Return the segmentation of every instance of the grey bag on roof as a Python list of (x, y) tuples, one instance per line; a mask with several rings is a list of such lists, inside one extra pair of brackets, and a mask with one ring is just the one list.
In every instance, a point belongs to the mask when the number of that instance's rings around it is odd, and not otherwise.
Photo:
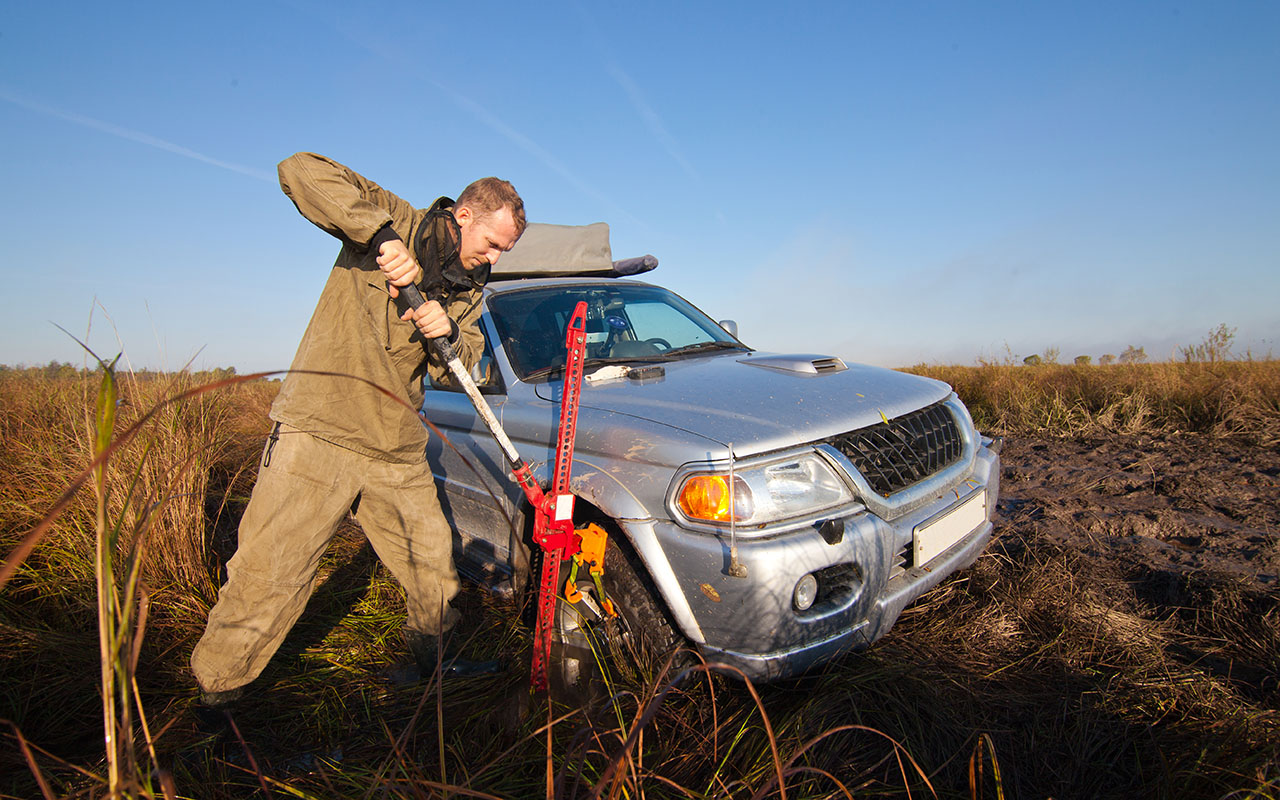
[(582, 226), (560, 225), (540, 223), (530, 223), (513, 249), (500, 257), (492, 272), (492, 278), (533, 277), (609, 272), (613, 269), (609, 239), (609, 226), (605, 223), (600, 222)]

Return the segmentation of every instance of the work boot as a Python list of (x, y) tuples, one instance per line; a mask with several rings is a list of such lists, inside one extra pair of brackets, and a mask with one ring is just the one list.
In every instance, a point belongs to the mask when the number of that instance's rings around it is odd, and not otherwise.
[(238, 687), (224, 691), (210, 691), (202, 690), (199, 698), (193, 709), (198, 729), (205, 734), (212, 734), (222, 737), (230, 734), (230, 726), (229, 715), (240, 708), (239, 700), (245, 695), (245, 687)]
[(502, 664), (499, 660), (477, 661), (469, 660), (455, 654), (443, 653), (437, 660), (437, 654), (440, 650), (440, 640), (438, 636), (416, 633), (407, 633), (406, 640), (421, 677), (426, 677), (435, 673), (438, 659), (443, 677), (448, 678), (452, 677), (463, 678), (494, 674), (501, 670)]
[(245, 687), (241, 686), (223, 691), (201, 691), (199, 702), (204, 707), (219, 709), (225, 709), (243, 697), (245, 693)]

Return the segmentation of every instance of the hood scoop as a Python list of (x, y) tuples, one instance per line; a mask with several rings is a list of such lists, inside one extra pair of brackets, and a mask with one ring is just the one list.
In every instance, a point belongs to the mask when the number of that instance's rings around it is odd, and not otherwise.
[(807, 354), (794, 354), (792, 355), (773, 355), (751, 356), (739, 359), (739, 363), (785, 372), (812, 375), (840, 372), (848, 369), (847, 365), (839, 358), (830, 356)]

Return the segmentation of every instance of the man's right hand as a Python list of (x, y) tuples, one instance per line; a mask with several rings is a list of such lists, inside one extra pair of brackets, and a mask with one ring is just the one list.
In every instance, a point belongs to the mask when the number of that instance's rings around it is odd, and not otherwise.
[(401, 240), (396, 239), (382, 243), (376, 260), (389, 284), (389, 292), (392, 298), (399, 297), (398, 287), (415, 283), (421, 278), (421, 270), (415, 258), (405, 243)]

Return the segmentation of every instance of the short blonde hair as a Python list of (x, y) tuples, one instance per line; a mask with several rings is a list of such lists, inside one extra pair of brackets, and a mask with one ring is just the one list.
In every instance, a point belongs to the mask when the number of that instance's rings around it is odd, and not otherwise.
[(455, 208), (468, 207), (478, 217), (486, 216), (503, 208), (508, 208), (511, 212), (518, 236), (522, 234), (527, 224), (522, 199), (510, 183), (495, 177), (486, 177), (473, 182), (464, 189), (455, 202)]

